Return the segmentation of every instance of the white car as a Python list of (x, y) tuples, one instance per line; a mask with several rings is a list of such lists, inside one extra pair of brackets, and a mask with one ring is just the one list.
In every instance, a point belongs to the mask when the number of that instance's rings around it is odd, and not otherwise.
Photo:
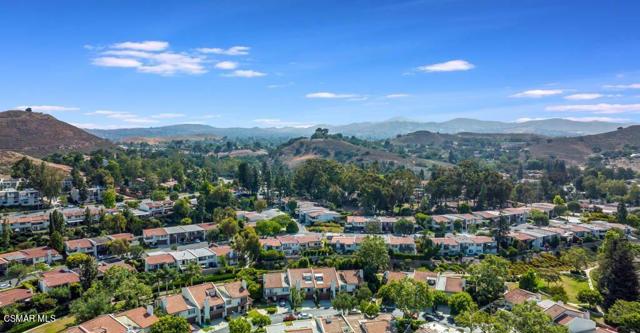
[(9, 283), (0, 283), (0, 289), (6, 289), (11, 287), (11, 284)]
[(297, 315), (298, 319), (311, 319), (312, 317), (312, 315), (308, 313), (300, 313)]

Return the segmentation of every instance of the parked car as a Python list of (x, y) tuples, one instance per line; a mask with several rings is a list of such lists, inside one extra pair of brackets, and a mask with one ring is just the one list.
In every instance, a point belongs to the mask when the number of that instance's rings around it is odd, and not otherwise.
[(286, 307), (286, 302), (285, 300), (282, 300), (279, 302), (279, 306), (282, 307)]
[(11, 287), (11, 284), (9, 283), (0, 283), (0, 289), (6, 289)]
[(313, 317), (308, 313), (299, 313), (297, 316), (298, 319), (310, 319)]

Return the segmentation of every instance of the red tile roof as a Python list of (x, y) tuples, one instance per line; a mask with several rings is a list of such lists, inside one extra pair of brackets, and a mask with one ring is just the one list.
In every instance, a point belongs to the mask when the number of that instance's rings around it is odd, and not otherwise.
[(2, 291), (0, 293), (0, 308), (9, 305), (13, 304), (19, 301), (27, 300), (33, 296), (32, 290), (19, 288), (17, 289), (13, 289)]
[(45, 286), (49, 288), (60, 286), (68, 284), (75, 283), (79, 282), (79, 275), (72, 271), (67, 271), (60, 270), (47, 272), (42, 273), (42, 280)]

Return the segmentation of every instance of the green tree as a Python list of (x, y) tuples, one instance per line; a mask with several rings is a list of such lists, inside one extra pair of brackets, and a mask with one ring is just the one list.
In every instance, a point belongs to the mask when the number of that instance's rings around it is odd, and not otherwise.
[(190, 205), (188, 200), (183, 198), (184, 199), (179, 199), (175, 201), (173, 209), (174, 214), (176, 214), (177, 218), (180, 219), (188, 217), (191, 213), (191, 210)]
[[(547, 314), (533, 302), (527, 302), (515, 306), (510, 313), (505, 311), (502, 317), (508, 321), (514, 332), (525, 333), (566, 333), (568, 329), (564, 326), (555, 324)], [(499, 320), (503, 320), (501, 317)]]
[(606, 317), (607, 322), (616, 326), (621, 333), (627, 333), (640, 332), (640, 302), (636, 301), (634, 302), (622, 300), (618, 300), (608, 310)]
[(267, 326), (271, 324), (271, 320), (269, 316), (258, 313), (254, 314), (253, 313), (250, 317), (251, 323), (256, 326), (261, 327)]
[(66, 263), (69, 268), (78, 268), (80, 272), (80, 282), (85, 290), (90, 287), (97, 276), (98, 273), (96, 260), (92, 257), (83, 253), (75, 253), (67, 257)]
[(251, 333), (252, 326), (251, 325), (246, 319), (242, 317), (237, 317), (239, 318), (233, 319), (229, 322), (229, 332), (232, 333)]
[(626, 204), (622, 201), (620, 201), (617, 207), (616, 218), (617, 222), (620, 223), (624, 224), (627, 222), (628, 212), (626, 206)]
[(390, 299), (406, 316), (410, 316), (417, 312), (421, 311), (428, 307), (432, 306), (433, 302), (433, 295), (426, 283), (407, 278), (405, 278), (399, 281), (394, 281), (381, 288), (378, 295)]
[(199, 277), (202, 273), (202, 267), (196, 262), (189, 262), (185, 268), (183, 272), (183, 274), (185, 278), (185, 288), (186, 286), (187, 279), (190, 283), (190, 285), (193, 285), (193, 279)]
[(337, 310), (342, 312), (343, 314), (353, 309), (357, 305), (357, 301), (354, 297), (349, 294), (345, 292), (338, 292), (331, 302), (332, 306)]
[(286, 232), (290, 234), (296, 234), (299, 232), (299, 228), (297, 223), (293, 220), (292, 220), (287, 224), (286, 228)]
[(572, 247), (563, 253), (560, 259), (564, 263), (572, 267), (576, 271), (581, 271), (587, 268), (590, 261), (590, 257), (591, 257), (585, 249), (580, 247)]
[(492, 255), (488, 255), (485, 259), (471, 267), (471, 274), (468, 280), (470, 287), (470, 292), (479, 304), (484, 305), (489, 303), (499, 298), (502, 294), (505, 287), (504, 283), (507, 275), (508, 267), (508, 261), (497, 256)]
[(388, 268), (390, 263), (390, 257), (383, 239), (378, 236), (366, 236), (363, 241), (360, 248), (356, 253), (356, 256), (363, 265), (365, 270), (372, 272), (377, 272), (382, 271)]
[(376, 302), (366, 301), (362, 300), (359, 306), (360, 311), (368, 318), (372, 318), (376, 316), (377, 316), (380, 311), (380, 307)]
[(304, 301), (305, 296), (303, 291), (296, 287), (290, 289), (290, 302), (292, 310), (295, 311), (301, 306), (303, 301)]
[(5, 250), (9, 250), (9, 249), (11, 245), (12, 233), (13, 233), (9, 225), (9, 222), (5, 219), (1, 221), (0, 222), (1, 224), (2, 222), (2, 249)]
[(634, 267), (634, 254), (628, 240), (624, 237), (620, 231), (611, 230), (606, 234), (605, 239), (600, 249), (599, 272), (598, 288), (602, 294), (604, 298), (603, 304), (605, 308), (610, 308), (617, 300), (636, 301), (640, 296), (640, 289), (637, 274)]
[(532, 222), (537, 226), (547, 226), (549, 223), (549, 218), (547, 214), (541, 211), (536, 209), (532, 209), (529, 215)]
[(527, 290), (532, 292), (536, 292), (538, 289), (538, 284), (537, 286), (538, 279), (535, 270), (531, 269), (529, 269), (526, 273), (520, 276), (518, 283), (518, 287), (521, 289)]
[(150, 329), (150, 333), (190, 333), (191, 329), (190, 325), (186, 319), (182, 317), (175, 316), (169, 315), (161, 316), (158, 321), (152, 325)]
[(115, 207), (116, 199), (116, 193), (114, 189), (112, 188), (108, 188), (103, 194), (102, 198), (102, 202), (105, 207), (109, 209)]
[(470, 295), (465, 292), (459, 292), (450, 296), (448, 300), (449, 307), (452, 315), (457, 315), (463, 312), (475, 310), (477, 306)]
[(601, 294), (596, 290), (588, 289), (583, 289), (578, 292), (577, 299), (582, 303), (588, 304), (591, 308), (595, 308), (595, 307), (603, 302), (603, 298)]
[(95, 283), (83, 293), (81, 297), (72, 302), (70, 306), (70, 311), (75, 317), (78, 322), (83, 322), (96, 317), (102, 314), (110, 313), (112, 311), (111, 300), (111, 294), (100, 282)]
[(394, 233), (399, 234), (412, 234), (414, 230), (414, 223), (406, 219), (402, 218), (395, 223), (394, 222), (393, 229)]

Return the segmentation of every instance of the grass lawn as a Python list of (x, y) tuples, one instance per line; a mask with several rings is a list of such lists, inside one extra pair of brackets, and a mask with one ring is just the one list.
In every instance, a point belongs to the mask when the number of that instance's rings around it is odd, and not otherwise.
[(58, 333), (63, 331), (69, 326), (73, 324), (75, 319), (73, 316), (65, 316), (54, 321), (37, 327), (27, 332), (30, 333)]
[(562, 285), (566, 292), (569, 299), (569, 302), (574, 303), (579, 303), (577, 299), (577, 295), (579, 291), (585, 289), (589, 289), (588, 283), (586, 279), (582, 279), (576, 278), (572, 276), (566, 275), (561, 275), (561, 281)]

